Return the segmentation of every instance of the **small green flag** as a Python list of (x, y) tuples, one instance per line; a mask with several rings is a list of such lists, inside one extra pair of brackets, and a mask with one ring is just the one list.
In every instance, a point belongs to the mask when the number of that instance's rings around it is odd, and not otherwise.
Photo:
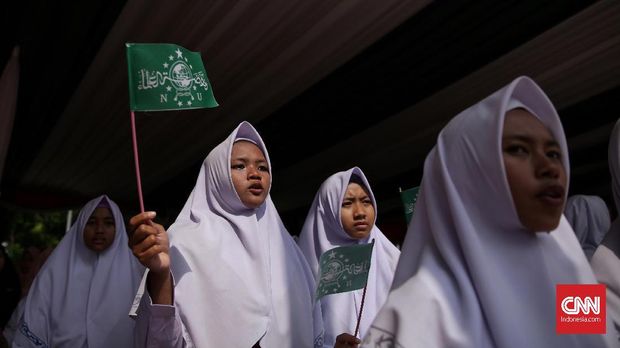
[(126, 43), (126, 49), (128, 68), (130, 103), (131, 111), (155, 111), (209, 108), (219, 106), (213, 95), (212, 88), (203, 65), (200, 53), (193, 52), (174, 44), (146, 44)]
[(416, 204), (419, 191), (419, 187), (414, 187), (400, 192), (401, 198), (404, 208), (407, 225), (410, 223), (412, 217), (415, 210), (415, 204)]
[(337, 247), (327, 251), (322, 254), (319, 261), (320, 273), (319, 282), (316, 292), (316, 298), (317, 300), (326, 295), (351, 291), (363, 288), (366, 286), (371, 263), (372, 249), (374, 245), (374, 239), (371, 243), (349, 246)]

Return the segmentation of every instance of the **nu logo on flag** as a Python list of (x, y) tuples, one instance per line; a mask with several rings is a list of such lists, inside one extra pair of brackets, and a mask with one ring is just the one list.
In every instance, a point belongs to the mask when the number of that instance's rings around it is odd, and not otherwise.
[(126, 43), (128, 68), (130, 103), (131, 109), (135, 111), (153, 111), (187, 109), (191, 109), (217, 106), (205, 70), (200, 53), (190, 51), (180, 46), (172, 44), (148, 44)]
[(606, 289), (604, 284), (558, 284), (556, 287), (556, 332), (559, 334), (606, 334), (606, 317), (605, 313), (606, 297)]
[(316, 294), (317, 301), (323, 296), (333, 294), (351, 291), (364, 288), (367, 282), (370, 267), (371, 263), (372, 251), (374, 244), (374, 239), (371, 243), (348, 246), (336, 247), (325, 252), (320, 256), (319, 263), (319, 279)]

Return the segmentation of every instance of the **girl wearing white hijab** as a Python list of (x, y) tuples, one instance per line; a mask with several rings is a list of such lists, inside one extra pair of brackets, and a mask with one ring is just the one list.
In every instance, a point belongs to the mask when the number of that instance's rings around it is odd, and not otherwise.
[(141, 278), (144, 268), (136, 262), (127, 244), (127, 236), (122, 215), (117, 205), (105, 195), (90, 201), (83, 207), (74, 224), (49, 257), (37, 275), (27, 297), (23, 316), (13, 342), (13, 347), (130, 347), (133, 342), (134, 323), (127, 315)]
[[(132, 242), (134, 254), (150, 271), (147, 282), (148, 296), (144, 296), (138, 312), (137, 346), (162, 347), (264, 347), (322, 347), (322, 326), (319, 306), (314, 306), (313, 297), (315, 286), (311, 271), (297, 246), (285, 228), (269, 195), (271, 185), (270, 162), (266, 147), (256, 130), (248, 122), (242, 122), (226, 140), (213, 149), (204, 161), (195, 186), (179, 216), (167, 233), (160, 225), (147, 223), (156, 215), (151, 211), (133, 217), (130, 224), (136, 227)], [(170, 236), (170, 254), (166, 236)]]
[[(371, 265), (359, 332), (360, 338), (364, 335), (378, 311), (385, 301), (391, 285), (400, 252), (376, 226), (376, 201), (365, 176), (361, 169), (355, 167), (345, 171), (336, 173), (328, 178), (321, 186), (314, 199), (299, 237), (299, 245), (312, 269), (315, 279), (318, 279), (319, 263), (320, 256), (325, 252), (336, 247), (368, 243), (374, 239)], [(363, 290), (329, 295), (320, 299), (325, 329), (324, 343), (328, 346), (336, 344), (337, 336), (342, 333), (353, 333), (358, 319)]]
[[(395, 275), (392, 291), (364, 339), (362, 347), (382, 347), (389, 342), (391, 347), (546, 347), (612, 347), (610, 335), (557, 335), (555, 325), (556, 284), (596, 283), (595, 279), (571, 227), (562, 215), (567, 189), (569, 166), (565, 136), (558, 116), (553, 106), (541, 89), (528, 77), (520, 77), (505, 87), (456, 116), (440, 133), (436, 145), (426, 158), (420, 193)], [(611, 330), (608, 319), (607, 333)]]
[[(607, 289), (607, 309), (612, 315), (616, 330), (615, 332), (620, 342), (620, 216), (614, 220), (609, 231), (605, 236), (603, 240), (596, 250), (590, 262), (595, 275), (598, 281), (606, 285)], [(612, 181), (612, 191), (616, 209), (620, 212), (620, 121), (618, 121), (613, 130), (610, 137), (608, 153), (608, 159)]]
[(603, 199), (597, 196), (585, 195), (572, 195), (567, 201), (564, 213), (567, 220), (572, 227), (583, 250), (589, 261), (594, 253), (594, 252), (603, 239), (610, 228), (611, 222), (608, 209)]

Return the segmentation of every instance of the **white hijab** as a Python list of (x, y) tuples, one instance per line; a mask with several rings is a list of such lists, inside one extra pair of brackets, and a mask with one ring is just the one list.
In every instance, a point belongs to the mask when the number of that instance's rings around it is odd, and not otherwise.
[[(351, 239), (342, 226), (340, 213), (343, 200), (352, 175), (357, 175), (362, 181), (368, 192), (375, 210), (375, 224), (376, 219), (377, 205), (368, 181), (362, 171), (355, 167), (345, 171), (336, 173), (324, 181), (316, 195), (312, 204), (299, 237), (299, 245), (310, 265), (316, 280), (318, 276), (318, 264), (321, 254), (336, 247), (357, 244), (367, 243), (374, 239), (375, 243), (373, 250), (366, 295), (360, 326), (360, 338), (365, 333), (376, 314), (385, 301), (391, 285), (400, 252), (375, 225), (372, 229), (368, 238), (361, 240)], [(358, 317), (363, 289), (356, 291), (325, 296), (320, 300), (325, 328), (325, 345), (333, 346), (338, 335), (345, 332), (353, 335)]]
[(364, 341), (364, 347), (380, 347), (382, 342), (392, 340), (397, 347), (600, 347), (607, 345), (601, 335), (557, 335), (555, 329), (555, 300), (556, 284), (595, 283), (593, 274), (570, 226), (563, 216), (557, 229), (549, 233), (531, 233), (521, 224), (514, 205), (504, 167), (501, 147), (504, 117), (507, 111), (517, 107), (524, 107), (539, 118), (561, 146), (563, 163), (568, 177), (569, 165), (565, 136), (558, 116), (553, 106), (541, 89), (528, 77), (522, 77), (456, 116), (440, 133), (437, 143), (426, 159), (420, 193), (395, 275), (393, 289)]
[[(620, 216), (612, 224), (610, 229), (597, 249), (591, 259), (591, 265), (597, 279), (601, 283), (607, 285), (607, 309), (612, 315), (614, 319), (616, 327), (616, 334), (620, 336), (620, 227)], [(620, 211), (620, 119), (616, 124), (610, 137), (608, 152), (608, 159), (612, 182), (612, 188), (613, 196), (617, 211)]]
[(169, 229), (171, 248), (172, 271), (175, 278), (175, 303), (179, 308), (181, 318), (194, 344), (199, 347), (251, 347), (260, 339), (262, 348), (279, 347), (312, 347), (314, 343), (321, 344), (322, 326), (319, 313), (315, 317), (319, 323), (314, 322), (313, 300), (314, 282), (311, 272), (299, 249), (285, 228), (270, 197), (258, 209), (249, 209), (241, 201), (234, 188), (230, 171), (230, 162), (232, 147), (236, 139), (251, 140), (261, 149), (270, 167), (269, 156), (262, 140), (256, 130), (248, 122), (242, 122), (227, 139), (212, 150), (203, 163), (195, 186), (178, 218)]
[[(27, 297), (23, 317), (13, 343), (13, 347), (130, 347), (133, 343), (134, 322), (127, 316), (144, 270), (135, 259), (128, 246), (128, 240), (122, 215), (117, 205), (105, 195), (90, 201), (83, 207), (74, 224), (49, 257), (34, 280)], [(114, 218), (116, 231), (113, 243), (107, 250), (97, 253), (87, 248), (84, 242), (84, 227), (95, 209), (103, 199), (107, 201)]]
[(575, 195), (568, 198), (564, 213), (567, 220), (572, 227), (583, 250), (589, 261), (594, 253), (594, 252), (605, 236), (610, 227), (611, 223), (609, 211), (603, 199), (597, 196), (585, 195)]

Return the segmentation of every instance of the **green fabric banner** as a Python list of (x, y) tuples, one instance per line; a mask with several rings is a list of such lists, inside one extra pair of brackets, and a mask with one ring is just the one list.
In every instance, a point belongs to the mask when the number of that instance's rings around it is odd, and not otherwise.
[(351, 291), (363, 288), (366, 286), (369, 271), (371, 263), (372, 249), (374, 245), (374, 239), (371, 243), (333, 248), (327, 251), (322, 254), (319, 261), (320, 273), (319, 283), (316, 292), (316, 298), (317, 300), (326, 295)]
[(414, 187), (400, 192), (401, 199), (404, 207), (405, 216), (407, 224), (407, 226), (410, 222), (412, 217), (415, 210), (415, 203), (416, 205), (419, 189), (419, 187)]
[(204, 108), (210, 108), (218, 106), (213, 95), (212, 88), (203, 65), (200, 53), (193, 52), (174, 44), (146, 44), (126, 43), (126, 50), (128, 69), (130, 108), (134, 111), (153, 111), (176, 110)]

